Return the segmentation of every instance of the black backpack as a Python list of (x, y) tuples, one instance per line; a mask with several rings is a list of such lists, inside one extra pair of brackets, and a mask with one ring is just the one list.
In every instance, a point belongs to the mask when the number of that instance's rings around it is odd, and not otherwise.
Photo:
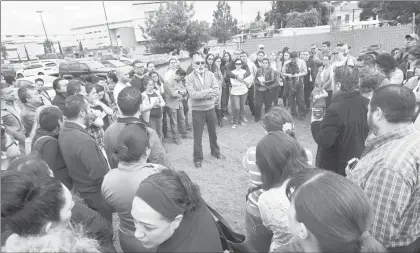
[[(286, 77), (286, 82), (288, 83), (290, 90), (290, 95), (294, 95), (297, 90), (298, 86), (301, 83), (300, 78), (292, 78)], [(299, 74), (300, 72), (299, 66), (298, 65), (296, 61), (290, 61), (286, 66), (286, 73), (294, 75), (295, 74)]]

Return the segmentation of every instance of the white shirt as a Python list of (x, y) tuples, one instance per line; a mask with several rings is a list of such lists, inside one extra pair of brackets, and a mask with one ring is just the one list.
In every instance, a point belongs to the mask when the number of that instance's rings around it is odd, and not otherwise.
[(132, 85), (129, 83), (124, 84), (120, 82), (119, 82), (115, 85), (113, 93), (115, 103), (118, 104), (117, 102), (118, 96), (122, 89), (124, 89), (124, 88)]

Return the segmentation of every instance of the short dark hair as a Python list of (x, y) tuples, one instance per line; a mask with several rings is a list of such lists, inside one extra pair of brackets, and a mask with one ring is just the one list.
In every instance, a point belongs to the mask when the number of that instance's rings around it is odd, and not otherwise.
[(85, 85), (82, 81), (78, 80), (71, 80), (67, 85), (67, 91), (68, 95), (73, 95), (78, 94), (81, 90), (81, 86), (85, 86)]
[(14, 81), (16, 81), (15, 77), (11, 75), (7, 75), (6, 77), (5, 75), (5, 82), (10, 85), (12, 85)]
[(379, 68), (380, 67), (386, 75), (392, 72), (397, 68), (398, 64), (394, 57), (390, 54), (381, 54), (376, 58), (376, 62)]
[(63, 75), (63, 78), (66, 80), (73, 80), (74, 79), (72, 75)]
[(86, 81), (86, 82), (93, 83), (93, 79), (98, 77), (94, 74), (89, 74), (88, 76), (87, 74)]
[(139, 89), (138, 89), (134, 87), (126, 87), (118, 94), (117, 103), (119, 108), (121, 112), (124, 116), (132, 116), (136, 114), (139, 110), (140, 106), (142, 102), (142, 95)]
[(95, 85), (93, 83), (87, 82), (85, 86), (86, 90), (86, 93), (89, 94), (90, 94), (90, 93), (95, 87)]
[(175, 74), (181, 76), (181, 77), (185, 77), (186, 76), (186, 72), (181, 68), (180, 68), (176, 70)]
[(87, 106), (87, 102), (85, 97), (84, 96), (79, 94), (74, 94), (76, 95), (71, 95), (65, 99), (65, 106), (66, 110), (64, 112), (66, 117), (71, 120), (74, 119), (78, 118), (80, 111), (85, 110), (86, 110)]
[(27, 100), (29, 96), (29, 92), (27, 91), (32, 91), (38, 89), (34, 86), (23, 86), (18, 89), (18, 96), (21, 102), (25, 104), (25, 103), (29, 102)]
[(55, 90), (59, 89), (59, 82), (63, 80), (67, 80), (66, 79), (59, 77), (60, 78), (56, 78), (53, 82), (53, 89)]
[(22, 156), (16, 159), (11, 163), (7, 169), (7, 170), (12, 171), (18, 171), (29, 176), (44, 177), (51, 177), (51, 170), (50, 170), (48, 165), (45, 161), (33, 154), (31, 154), (26, 156)]
[(338, 42), (337, 47), (341, 47), (344, 46), (344, 43), (339, 43)]
[(309, 167), (306, 153), (304, 149), (295, 138), (284, 132), (280, 131), (274, 131), (276, 132), (271, 132), (262, 138), (258, 143), (256, 149), (256, 163), (261, 173), (261, 177), (263, 184), (263, 189), (268, 190), (275, 186), (281, 184), (295, 173)]
[(35, 81), (35, 83), (39, 81), (43, 82), (44, 84), (44, 80), (42, 78), (39, 78), (35, 79), (34, 83)]
[(117, 83), (118, 82), (118, 78), (115, 72), (112, 71), (107, 73), (107, 77), (111, 79), (114, 83)]
[(328, 41), (326, 41), (321, 44), (323, 45), (327, 45), (327, 47), (330, 47), (331, 45), (332, 44)]
[(2, 217), (6, 218), (11, 231), (21, 236), (36, 235), (40, 234), (45, 225), (49, 222), (60, 222), (60, 212), (65, 204), (64, 188), (59, 180), (49, 177), (38, 177), (26, 175), (17, 171), (6, 171), (1, 178), (1, 184), (2, 200), (1, 211)]
[(140, 63), (144, 63), (142, 61), (138, 60), (134, 60), (133, 64), (132, 62), (132, 67), (135, 67), (135, 64)]
[(404, 86), (398, 85), (387, 85), (379, 88), (374, 91), (370, 102), (370, 111), (373, 111), (379, 108), (383, 111), (385, 119), (390, 123), (400, 123), (411, 122), (415, 114), (416, 106), (416, 98), (414, 92), (410, 89)]
[(352, 91), (357, 88), (359, 80), (359, 77), (358, 70), (352, 66), (348, 66), (342, 65), (344, 66), (339, 66), (335, 68), (334, 69), (334, 76), (335, 82), (339, 82), (341, 86), (341, 91), (345, 92), (348, 91)]
[(175, 61), (176, 64), (178, 61), (176, 58), (170, 58), (168, 62), (169, 63), (171, 63), (171, 61)]
[(152, 64), (156, 65), (152, 62), (147, 62), (146, 67), (148, 68), (150, 64)]
[(357, 61), (363, 61), (364, 64), (370, 66), (374, 66), (376, 63), (376, 56), (375, 56), (371, 53), (367, 53), (363, 55), (362, 55), (357, 58)]

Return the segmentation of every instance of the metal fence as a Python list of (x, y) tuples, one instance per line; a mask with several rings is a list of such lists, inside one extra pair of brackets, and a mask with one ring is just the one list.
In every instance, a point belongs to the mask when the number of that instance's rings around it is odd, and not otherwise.
[(261, 38), (249, 39), (242, 43), (241, 44), (241, 48), (250, 53), (257, 51), (257, 46), (260, 44), (264, 44), (266, 52), (276, 52), (281, 50), (286, 46), (297, 51), (308, 50), (313, 43), (317, 44), (319, 48), (324, 41), (329, 41), (333, 47), (334, 46), (339, 43), (347, 43), (352, 47), (352, 51), (355, 55), (363, 48), (365, 48), (371, 45), (381, 45), (382, 50), (390, 51), (397, 47), (401, 48), (403, 45), (405, 35), (413, 33), (412, 25), (403, 25), (399, 26), (380, 27), (367, 29), (362, 29), (347, 31), (338, 31), (326, 33), (299, 35), (284, 37)]

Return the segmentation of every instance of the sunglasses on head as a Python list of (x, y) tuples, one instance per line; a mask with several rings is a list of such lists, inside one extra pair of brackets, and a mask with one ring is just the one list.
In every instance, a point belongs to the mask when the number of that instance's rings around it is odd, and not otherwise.
[(198, 61), (194, 63), (197, 65), (201, 65), (199, 64), (203, 65), (206, 63), (203, 61)]

